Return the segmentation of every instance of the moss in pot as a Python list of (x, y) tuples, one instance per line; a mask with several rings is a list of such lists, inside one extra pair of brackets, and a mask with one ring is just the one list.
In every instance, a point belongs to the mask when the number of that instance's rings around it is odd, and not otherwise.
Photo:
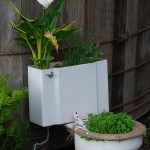
[(89, 114), (88, 117), (87, 128), (88, 130), (96, 133), (107, 134), (116, 134), (127, 133), (133, 130), (134, 126), (134, 122), (131, 116), (127, 115), (128, 114), (122, 113), (115, 114), (112, 112), (105, 112), (105, 111), (99, 114), (93, 115), (95, 114)]
[(141, 147), (142, 143), (142, 136), (145, 132), (146, 130), (145, 126), (138, 122), (133, 120), (132, 117), (124, 113), (120, 113), (116, 114), (109, 112), (104, 111), (104, 112), (94, 115), (96, 114), (89, 114), (88, 116), (88, 120), (86, 126), (87, 130), (82, 129), (77, 127), (79, 126), (77, 125), (74, 126), (75, 136), (75, 144), (76, 150), (84, 150), (82, 149), (91, 150), (121, 150), (137, 150)]

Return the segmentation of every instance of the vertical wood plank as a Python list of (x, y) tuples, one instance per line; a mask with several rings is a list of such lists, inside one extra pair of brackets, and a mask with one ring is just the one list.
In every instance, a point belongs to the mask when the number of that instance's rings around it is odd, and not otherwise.
[[(138, 28), (137, 29), (138, 17), (138, 0), (131, 0), (133, 1), (127, 0), (127, 9), (126, 26), (126, 30), (129, 34), (130, 35), (136, 32)], [(125, 48), (125, 69), (127, 69), (135, 66), (136, 65), (136, 61), (137, 41), (137, 37), (133, 37), (126, 41)], [(124, 103), (126, 103), (130, 101), (134, 98), (134, 94), (135, 80), (135, 71), (129, 71), (131, 72), (126, 72), (124, 76)], [(123, 111), (125, 112), (135, 106), (133, 105), (135, 104), (131, 104), (128, 106), (124, 106)]]
[[(64, 6), (62, 11), (59, 15), (58, 23), (58, 27), (59, 25), (61, 26), (66, 23), (73, 21), (75, 21), (75, 25), (74, 23), (73, 27), (78, 27), (80, 28), (80, 32), (78, 33), (83, 33), (84, 27), (84, 12), (85, 4), (85, 0), (65, 0)], [(69, 37), (68, 39), (67, 37), (67, 42), (68, 42), (73, 45), (75, 44), (76, 38), (75, 33), (74, 35)]]
[[(97, 0), (93, 1), (91, 0), (87, 0), (86, 3), (85, 25), (85, 33), (87, 33), (89, 37), (93, 37), (97, 42), (100, 42), (107, 41), (113, 38), (113, 33), (114, 27), (113, 29), (114, 23), (114, 0)], [(112, 53), (113, 47), (111, 42), (110, 44), (106, 44), (102, 45), (102, 49), (104, 54), (104, 58), (107, 58), (109, 63), (109, 71), (111, 74), (112, 70)]]
[(61, 14), (62, 22), (63, 23), (67, 23), (71, 21), (75, 21), (75, 27), (80, 27), (82, 31), (84, 27), (84, 8), (85, 0), (65, 0), (64, 8)]
[[(22, 51), (21, 46), (17, 45), (13, 42), (13, 37), (17, 36), (16, 35), (10, 23), (11, 20), (17, 20), (16, 16), (17, 16), (13, 9), (8, 1), (2, 0), (1, 3), (0, 8), (1, 6), (0, 13), (1, 26), (0, 31), (1, 35), (2, 35), (0, 39), (0, 52), (6, 53), (9, 52), (20, 52)], [(12, 88), (20, 88), (23, 86), (22, 81), (22, 56), (5, 56), (0, 58), (1, 68), (0, 67), (1, 72), (8, 72), (11, 74), (11, 78), (10, 85)], [(19, 9), (20, 7), (20, 1), (11, 0)]]
[[(93, 0), (95, 1), (90, 0), (86, 0), (85, 7), (85, 25), (84, 30), (85, 32), (90, 38), (93, 37), (95, 41), (99, 43), (105, 41), (107, 41), (113, 38), (114, 22), (114, 0)], [(108, 61), (108, 71), (110, 75), (112, 72), (112, 61), (113, 45), (112, 43), (102, 44), (103, 57), (107, 59)], [(110, 104), (111, 102), (111, 89), (112, 82), (110, 77), (109, 82), (109, 94)]]
[[(16, 35), (14, 31), (10, 22), (11, 20), (15, 21), (17, 20), (17, 16), (15, 11), (13, 9), (9, 2), (9, 1), (2, 0), (1, 2), (0, 9), (0, 19), (2, 22), (0, 30), (1, 35), (2, 35), (0, 39), (1, 39), (0, 43), (0, 52), (6, 53), (8, 52), (12, 52), (12, 53), (16, 52), (20, 52), (22, 51), (22, 47), (14, 43), (13, 39)], [(0, 57), (0, 67), (1, 73), (8, 72), (11, 74), (11, 78), (9, 84), (10, 85), (12, 89), (19, 89), (23, 87), (23, 83), (22, 64), (22, 56), (20, 55), (16, 56), (10, 56)], [(18, 1), (12, 0), (12, 2), (16, 7), (20, 9), (21, 3), (21, 1)], [(22, 116), (23, 112), (22, 106), (18, 109), (18, 113)]]
[[(137, 69), (135, 73), (136, 73), (135, 80), (135, 96), (139, 95), (143, 93), (149, 89), (150, 89), (150, 68), (150, 64), (147, 64), (141, 68)], [(150, 60), (150, 52), (149, 54), (150, 48), (150, 44), (149, 40), (150, 36), (150, 31), (146, 31), (139, 35), (138, 34), (137, 41), (137, 49), (136, 60), (136, 64), (139, 64), (144, 62), (148, 60)], [(148, 26), (149, 26), (150, 22), (148, 18), (150, 17), (150, 11), (149, 7), (150, 5), (150, 1), (148, 0), (142, 0), (144, 1), (139, 1), (139, 6), (140, 6), (138, 10), (138, 30), (139, 30)], [(143, 97), (136, 102), (135, 103), (135, 107), (139, 105), (148, 99), (150, 99), (150, 95), (147, 95)], [(141, 115), (142, 114), (147, 112), (149, 109), (145, 109), (148, 107), (143, 108), (142, 112), (140, 108), (138, 111), (138, 108), (135, 112), (131, 112), (137, 117), (140, 111)]]
[[(149, 51), (148, 53), (149, 47), (148, 49), (149, 44), (147, 42), (148, 46), (147, 47), (145, 46), (146, 44), (145, 42), (150, 40), (146, 39), (146, 32), (145, 32), (143, 33), (139, 35), (138, 34), (137, 51), (136, 60), (136, 64), (139, 64), (143, 62), (148, 59), (149, 55)], [(148, 11), (146, 6), (149, 4), (149, 1), (145, 0), (141, 1), (139, 1), (139, 5), (140, 5), (138, 13), (139, 17), (138, 24), (138, 29), (145, 28), (147, 24), (146, 25), (146, 21), (148, 16), (147, 11)], [(146, 83), (143, 82), (144, 76), (145, 73), (147, 73), (142, 71), (144, 71), (143, 69), (145, 68), (139, 68), (136, 72), (136, 83), (135, 96), (139, 95), (144, 89), (144, 87)]]
[[(115, 8), (114, 29), (114, 35), (115, 39), (119, 35), (126, 32), (126, 17), (127, 5), (127, 1), (125, 0), (119, 1), (121, 0), (116, 0), (114, 6), (115, 4)], [(115, 76), (112, 79), (112, 98), (111, 107), (113, 107), (123, 103), (123, 99), (124, 85), (124, 75), (122, 74)], [(113, 64), (112, 72), (114, 73), (116, 72), (123, 71), (124, 69), (124, 64), (125, 50), (125, 46), (124, 42), (120, 42), (122, 43), (114, 43), (113, 58), (112, 64)], [(120, 111), (122, 111), (122, 109), (118, 109), (117, 112)]]

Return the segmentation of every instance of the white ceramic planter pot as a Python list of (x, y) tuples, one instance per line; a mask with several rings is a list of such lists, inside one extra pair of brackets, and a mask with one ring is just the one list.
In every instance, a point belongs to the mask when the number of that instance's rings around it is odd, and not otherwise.
[[(81, 129), (76, 130), (75, 139), (75, 150), (139, 150), (140, 146), (141, 147), (143, 139), (142, 136), (145, 131), (146, 131), (145, 126), (138, 122), (137, 121), (134, 130), (131, 132), (123, 134), (96, 134), (90, 131), (88, 135)], [(84, 136), (100, 139), (103, 141), (98, 141), (98, 142), (93, 140), (87, 141), (85, 139), (81, 139), (80, 136), (81, 135), (86, 135)]]
[[(62, 124), (74, 121), (73, 115), (76, 111), (79, 113), (81, 118), (87, 118), (87, 114), (90, 112), (95, 113), (99, 113), (104, 109), (109, 111), (108, 92), (108, 81), (107, 64), (107, 60), (104, 60), (92, 63), (80, 65), (68, 67), (57, 68), (53, 68), (44, 70), (40, 70), (32, 67), (28, 67), (28, 75), (29, 97), (29, 105), (30, 121), (37, 124), (41, 126), (48, 126), (58, 124)], [(54, 77), (48, 77), (52, 73)]]

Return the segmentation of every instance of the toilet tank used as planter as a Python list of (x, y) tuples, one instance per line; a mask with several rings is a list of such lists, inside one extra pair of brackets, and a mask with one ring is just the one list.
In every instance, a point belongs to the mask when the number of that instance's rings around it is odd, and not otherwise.
[(107, 60), (103, 60), (92, 63), (60, 68), (53, 68), (42, 70), (40, 70), (31, 66), (28, 67), (28, 74), (29, 96), (29, 107), (30, 121), (34, 123), (44, 127), (57, 124), (62, 124), (74, 121), (73, 114), (77, 111), (83, 119), (87, 118), (87, 114), (90, 112), (94, 113), (98, 113), (104, 110), (109, 110), (108, 93), (108, 81), (107, 64)]

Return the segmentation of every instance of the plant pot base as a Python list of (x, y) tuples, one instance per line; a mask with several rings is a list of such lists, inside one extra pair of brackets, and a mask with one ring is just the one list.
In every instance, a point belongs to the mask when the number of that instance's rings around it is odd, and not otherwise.
[[(75, 146), (76, 150), (137, 150), (141, 147), (143, 139), (143, 137), (142, 137), (146, 130), (145, 126), (142, 124), (136, 121), (135, 120), (135, 125), (134, 130), (128, 133), (120, 134), (100, 134), (84, 130), (85, 129), (78, 128), (78, 126), (74, 125), (73, 129), (75, 133)], [(84, 135), (87, 139), (89, 138), (94, 140), (92, 140), (86, 141), (86, 139), (80, 138), (80, 135)], [(94, 139), (99, 139), (99, 141), (95, 141)]]
[(142, 136), (137, 137), (130, 139), (119, 141), (98, 141), (98, 142), (93, 140), (89, 141), (84, 140), (86, 139), (81, 139), (79, 135), (75, 134), (75, 149), (78, 150), (137, 150), (141, 147), (142, 143)]

